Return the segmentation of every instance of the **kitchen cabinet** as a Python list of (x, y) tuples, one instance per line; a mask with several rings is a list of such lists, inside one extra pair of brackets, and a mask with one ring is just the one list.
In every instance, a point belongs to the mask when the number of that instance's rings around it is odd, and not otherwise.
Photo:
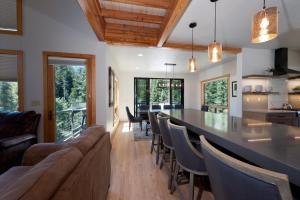
[(287, 125), (291, 126), (295, 126), (299, 127), (299, 120), (300, 118), (298, 118), (296, 112), (290, 111), (283, 111), (265, 110), (262, 109), (258, 110), (248, 110), (243, 112), (243, 117), (246, 118), (259, 120), (267, 122), (271, 122), (274, 123)]
[(266, 117), (266, 121), (279, 124), (283, 124), (293, 126), (298, 126), (298, 116), (297, 118), (296, 113), (267, 113)]

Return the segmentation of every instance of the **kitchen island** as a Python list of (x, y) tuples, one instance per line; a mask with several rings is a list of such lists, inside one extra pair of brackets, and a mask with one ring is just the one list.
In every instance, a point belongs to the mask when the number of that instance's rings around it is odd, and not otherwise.
[(250, 110), (243, 110), (243, 117), (246, 118), (255, 119), (268, 122), (293, 126), (300, 127), (299, 115), (299, 111), (295, 110), (291, 110), (273, 109), (252, 109)]
[(166, 110), (162, 112), (169, 117), (175, 123), (187, 127), (187, 129), (199, 135), (203, 135), (210, 141), (220, 147), (258, 166), (275, 171), (287, 174), (291, 183), (300, 188), (300, 128), (267, 122), (255, 120), (233, 117), (223, 113), (217, 113), (203, 112), (199, 110), (191, 109), (184, 109), (182, 110)]

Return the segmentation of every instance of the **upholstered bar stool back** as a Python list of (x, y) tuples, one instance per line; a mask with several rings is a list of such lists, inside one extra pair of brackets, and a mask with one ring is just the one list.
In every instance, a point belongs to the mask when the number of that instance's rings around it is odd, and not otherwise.
[(209, 177), (214, 196), (216, 200), (241, 200), (239, 199), (248, 200), (260, 199), (281, 200), (292, 200), (292, 196), (290, 190), (289, 183), (287, 175), (278, 173), (247, 164), (225, 154), (215, 148), (206, 140), (204, 136), (200, 137), (202, 148), (202, 153), (204, 154), (205, 162)]

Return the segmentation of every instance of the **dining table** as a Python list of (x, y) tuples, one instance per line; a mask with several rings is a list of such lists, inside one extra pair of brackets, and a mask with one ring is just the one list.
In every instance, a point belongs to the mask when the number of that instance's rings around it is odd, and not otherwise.
[(142, 117), (143, 121), (146, 121), (146, 131), (145, 135), (147, 136), (149, 135), (148, 133), (148, 129), (150, 129), (150, 124), (148, 116), (148, 112), (153, 112), (157, 114), (163, 111), (162, 109), (153, 109), (149, 108), (151, 109), (138, 109), (137, 111), (137, 115), (141, 117)]
[(254, 165), (277, 172), (287, 174), (292, 187), (296, 189), (299, 196), (300, 180), (300, 128), (296, 127), (245, 118), (231, 116), (227, 113), (217, 113), (205, 112), (195, 109), (182, 109), (180, 110), (165, 110), (161, 112), (165, 115), (170, 117), (171, 122), (187, 127), (186, 128), (190, 131), (198, 135), (204, 135), (208, 141), (226, 152), (236, 156)]

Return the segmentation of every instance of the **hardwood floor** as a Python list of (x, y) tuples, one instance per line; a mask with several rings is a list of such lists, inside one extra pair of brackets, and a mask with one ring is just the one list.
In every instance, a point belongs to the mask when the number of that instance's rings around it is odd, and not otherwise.
[[(168, 176), (167, 171), (164, 167), (161, 171), (155, 163), (155, 153), (150, 154), (150, 141), (142, 141), (134, 142), (133, 136), (132, 132), (129, 132), (128, 123), (120, 123), (115, 134), (112, 138), (112, 146), (111, 159), (112, 171), (111, 184), (108, 196), (108, 200), (160, 200), (162, 199), (167, 200), (180, 199), (180, 195), (177, 191), (171, 196), (167, 187)], [(201, 200), (213, 200), (212, 193), (204, 192)], [(183, 195), (188, 199), (187, 186), (181, 186)]]

